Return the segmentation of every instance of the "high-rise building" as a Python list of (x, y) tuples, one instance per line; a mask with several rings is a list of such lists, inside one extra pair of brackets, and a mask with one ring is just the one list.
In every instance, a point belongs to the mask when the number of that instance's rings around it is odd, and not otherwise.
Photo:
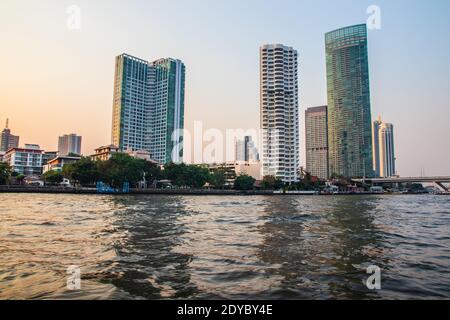
[(126, 54), (123, 54), (116, 57), (115, 68), (114, 93), (112, 129), (112, 144), (117, 146), (123, 151), (128, 149), (139, 150), (146, 150), (150, 151), (150, 117), (152, 104), (151, 97), (152, 99), (151, 91), (154, 86), (154, 70), (150, 67), (148, 62), (131, 56)]
[(81, 155), (81, 147), (82, 137), (75, 134), (70, 134), (68, 135), (64, 135), (59, 137), (58, 140), (58, 154), (61, 156), (66, 156), (72, 153), (72, 154)]
[(9, 119), (6, 119), (6, 123), (5, 128), (1, 133), (0, 153), (1, 152), (5, 152), (12, 148), (17, 148), (19, 145), (19, 136), (16, 136), (11, 134), (11, 130), (9, 128)]
[(296, 49), (279, 44), (265, 45), (260, 48), (260, 123), (262, 131), (262, 148), (263, 176), (272, 175), (288, 183), (298, 181), (299, 159), (299, 123), (298, 100), (298, 55)]
[(327, 128), (328, 124), (327, 117), (327, 106), (321, 106), (317, 107), (312, 107), (307, 109), (305, 113), (305, 129), (306, 151), (306, 171), (312, 175), (324, 180), (329, 178), (328, 169), (328, 135)]
[(161, 59), (151, 63), (125, 54), (116, 57), (112, 130), (112, 144), (118, 146), (121, 151), (134, 151), (145, 150), (150, 152), (153, 159), (160, 163), (181, 162), (183, 154), (182, 149), (182, 131), (184, 127), (184, 104), (185, 66), (180, 60), (170, 59)]
[(396, 175), (395, 161), (394, 142), (394, 138), (393, 125), (389, 123), (383, 123), (380, 116), (377, 121), (373, 122), (373, 168), (377, 177), (391, 177)]
[(328, 101), (328, 119), (329, 175), (337, 174), (347, 177), (373, 177), (372, 159), (371, 114), (369, 78), (367, 31), (365, 23), (332, 31), (325, 34)]
[(178, 162), (182, 162), (183, 157), (182, 142), (182, 131), (184, 128), (184, 107), (185, 85), (185, 65), (179, 60), (168, 58), (158, 60), (150, 64), (155, 71), (155, 91), (153, 111), (151, 118), (151, 128), (150, 151), (152, 158), (160, 163)]
[(254, 142), (253, 141), (251, 136), (245, 136), (243, 140), (236, 140), (235, 147), (235, 161), (242, 162), (252, 162), (259, 161), (259, 157), (257, 149)]

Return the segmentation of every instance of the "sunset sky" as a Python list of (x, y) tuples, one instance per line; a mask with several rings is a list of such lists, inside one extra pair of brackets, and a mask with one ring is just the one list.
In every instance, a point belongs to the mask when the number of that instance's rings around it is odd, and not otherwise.
[[(95, 147), (110, 143), (114, 66), (114, 57), (124, 52), (150, 61), (165, 57), (180, 58), (186, 65), (185, 128), (192, 130), (194, 121), (202, 119), (204, 128), (257, 128), (259, 124), (259, 46), (266, 43), (282, 43), (296, 48), (299, 53), (299, 92), (301, 113), (301, 161), (305, 162), (304, 141), (304, 111), (306, 107), (326, 104), (326, 87), (324, 33), (340, 27), (367, 22), (367, 6), (374, 4), (381, 8), (381, 30), (369, 31), (369, 53), (373, 119), (381, 115), (384, 121), (393, 123), (395, 128), (395, 142), (398, 172), (403, 176), (432, 175), (450, 175), (450, 13), (450, 1), (360, 0), (271, 1), (267, 0), (152, 0), (148, 1), (78, 0), (65, 1), (61, 0), (1, 0), (0, 5), (0, 129), (8, 117), (13, 134), (20, 135), (21, 143), (36, 143), (46, 150), (56, 150), (59, 135), (73, 132), (83, 136), (83, 153), (90, 154)], [(67, 26), (67, 9), (71, 4), (81, 8), (81, 29), (72, 31)]]

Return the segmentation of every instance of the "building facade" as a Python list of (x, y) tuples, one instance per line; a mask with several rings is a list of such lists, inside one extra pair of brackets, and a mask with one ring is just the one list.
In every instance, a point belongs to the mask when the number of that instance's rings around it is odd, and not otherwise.
[(167, 59), (161, 59), (151, 63), (151, 65), (155, 70), (155, 94), (153, 111), (151, 125), (152, 129), (152, 133), (150, 141), (150, 150), (153, 159), (162, 164), (172, 162), (178, 163), (183, 161), (182, 134), (184, 127), (184, 106), (185, 84), (185, 65), (179, 60), (169, 58)]
[(329, 178), (328, 169), (328, 133), (327, 106), (320, 106), (318, 107), (312, 107), (307, 109), (305, 113), (305, 129), (306, 151), (306, 171), (320, 179), (325, 180)]
[(96, 149), (94, 154), (90, 156), (91, 160), (96, 161), (105, 161), (109, 160), (112, 156), (113, 155), (119, 152), (119, 147), (114, 145), (109, 145), (105, 146), (102, 146)]
[(262, 180), (262, 167), (261, 162), (257, 161), (253, 162), (246, 162), (239, 161), (235, 162), (228, 162), (220, 164), (209, 164), (203, 165), (209, 169), (211, 174), (220, 170), (224, 173), (225, 179), (225, 187), (233, 187), (235, 181), (237, 176), (242, 175), (247, 175), (253, 177), (255, 180), (260, 181)]
[(259, 155), (256, 147), (251, 136), (245, 136), (244, 139), (240, 140), (236, 140), (235, 145), (235, 161), (242, 161), (249, 162), (259, 161)]
[(5, 128), (1, 133), (0, 142), (0, 152), (5, 152), (12, 148), (17, 148), (19, 145), (19, 136), (16, 136), (11, 134), (11, 130), (9, 128), (9, 121), (7, 118)]
[(81, 147), (82, 137), (75, 134), (71, 134), (67, 135), (59, 136), (58, 141), (58, 151), (59, 155), (64, 156), (66, 156), (72, 153), (72, 154), (81, 155)]
[(4, 156), (4, 162), (8, 163), (12, 170), (20, 174), (27, 176), (38, 176), (42, 174), (43, 167), (42, 166), (43, 151), (38, 146), (34, 145), (28, 145), (24, 148), (12, 148), (8, 150)]
[(367, 31), (365, 23), (332, 31), (325, 35), (327, 80), (328, 104), (328, 135), (329, 175), (335, 174), (347, 177), (373, 177), (372, 159), (371, 114), (369, 76)]
[(185, 67), (181, 60), (171, 59), (161, 59), (151, 63), (125, 54), (116, 57), (112, 129), (112, 144), (118, 146), (120, 151), (133, 150), (145, 150), (150, 152), (153, 159), (161, 163), (182, 162), (182, 131), (184, 127), (184, 113)]
[(373, 167), (376, 177), (392, 177), (396, 175), (395, 159), (394, 138), (394, 128), (392, 124), (388, 123), (383, 123), (380, 117), (377, 121), (373, 122)]
[(75, 163), (81, 159), (81, 157), (80, 157), (59, 156), (58, 156), (50, 160), (45, 164), (43, 164), (43, 173), (45, 173), (49, 171), (53, 171), (62, 172), (63, 166)]
[(288, 183), (298, 182), (299, 158), (299, 122), (298, 99), (298, 55), (296, 49), (279, 44), (265, 45), (260, 48), (260, 123), (262, 131), (262, 154), (263, 176), (272, 175)]

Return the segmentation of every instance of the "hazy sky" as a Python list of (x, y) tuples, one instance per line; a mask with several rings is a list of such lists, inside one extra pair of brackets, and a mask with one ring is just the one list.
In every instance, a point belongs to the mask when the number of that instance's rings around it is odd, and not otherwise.
[[(381, 8), (381, 30), (369, 31), (369, 55), (373, 119), (381, 114), (384, 121), (394, 123), (398, 172), (404, 176), (417, 176), (424, 170), (426, 175), (450, 175), (450, 35), (450, 0), (417, 1), (407, 0), (316, 0), (312, 1), (226, 0), (166, 0), (126, 1), (0, 0), (0, 128), (8, 116), (14, 134), (20, 135), (22, 143), (37, 143), (47, 150), (57, 149), (57, 135), (74, 132), (83, 136), (83, 153), (90, 154), (94, 148), (110, 142), (114, 65), (115, 55), (125, 52), (150, 61), (163, 57), (179, 58), (185, 62), (187, 69), (186, 80), (185, 127), (192, 130), (194, 120), (202, 120), (205, 128), (257, 128), (259, 124), (259, 46), (265, 43), (283, 43), (299, 50), (299, 91), (301, 114), (301, 158), (304, 163), (304, 107), (326, 104), (324, 33), (340, 27), (367, 22), (367, 6), (374, 4)], [(67, 26), (67, 9), (72, 4), (81, 8), (81, 29), (72, 31)]]

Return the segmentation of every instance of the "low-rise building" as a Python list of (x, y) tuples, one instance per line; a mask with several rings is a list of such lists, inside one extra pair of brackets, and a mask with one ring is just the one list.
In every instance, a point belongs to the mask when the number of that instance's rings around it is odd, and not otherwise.
[(253, 177), (256, 181), (262, 180), (262, 166), (260, 161), (256, 161), (252, 162), (236, 162), (235, 165), (235, 171), (237, 175), (245, 174), (246, 175)]
[(228, 162), (230, 163), (216, 164), (208, 164), (207, 166), (211, 174), (216, 173), (214, 172), (222, 171), (224, 175), (225, 181), (224, 187), (232, 187), (236, 178), (236, 173), (235, 169), (234, 162)]
[(43, 173), (45, 173), (49, 171), (57, 171), (61, 172), (63, 168), (65, 165), (74, 163), (80, 160), (82, 158), (80, 157), (59, 156), (57, 156), (57, 157), (53, 159), (48, 161), (43, 167)]
[(151, 162), (155, 164), (158, 164), (158, 162), (152, 159), (151, 156), (150, 152), (145, 150), (141, 150), (135, 151), (129, 150), (124, 153), (126, 153), (132, 157), (138, 159), (147, 160), (145, 161)]
[(22, 174), (26, 176), (38, 176), (42, 174), (42, 160), (44, 151), (40, 149), (38, 145), (26, 145), (26, 148), (12, 148), (8, 150), (4, 156), (4, 162), (9, 164), (13, 171)]
[(42, 164), (43, 166), (47, 164), (48, 162), (49, 161), (57, 157), (58, 156), (58, 152), (56, 151), (46, 151), (43, 153), (42, 160)]
[(226, 186), (233, 186), (235, 180), (237, 176), (245, 174), (252, 177), (258, 181), (262, 180), (262, 172), (261, 174), (262, 168), (260, 161), (251, 162), (239, 161), (237, 162), (229, 162), (221, 164), (209, 164), (208, 167), (211, 173), (219, 170), (223, 171), (225, 176)]
[(119, 152), (119, 147), (118, 147), (114, 145), (106, 145), (108, 146), (103, 146), (96, 149), (95, 150), (95, 154), (90, 156), (91, 159), (95, 161), (106, 161), (110, 159), (112, 155)]

